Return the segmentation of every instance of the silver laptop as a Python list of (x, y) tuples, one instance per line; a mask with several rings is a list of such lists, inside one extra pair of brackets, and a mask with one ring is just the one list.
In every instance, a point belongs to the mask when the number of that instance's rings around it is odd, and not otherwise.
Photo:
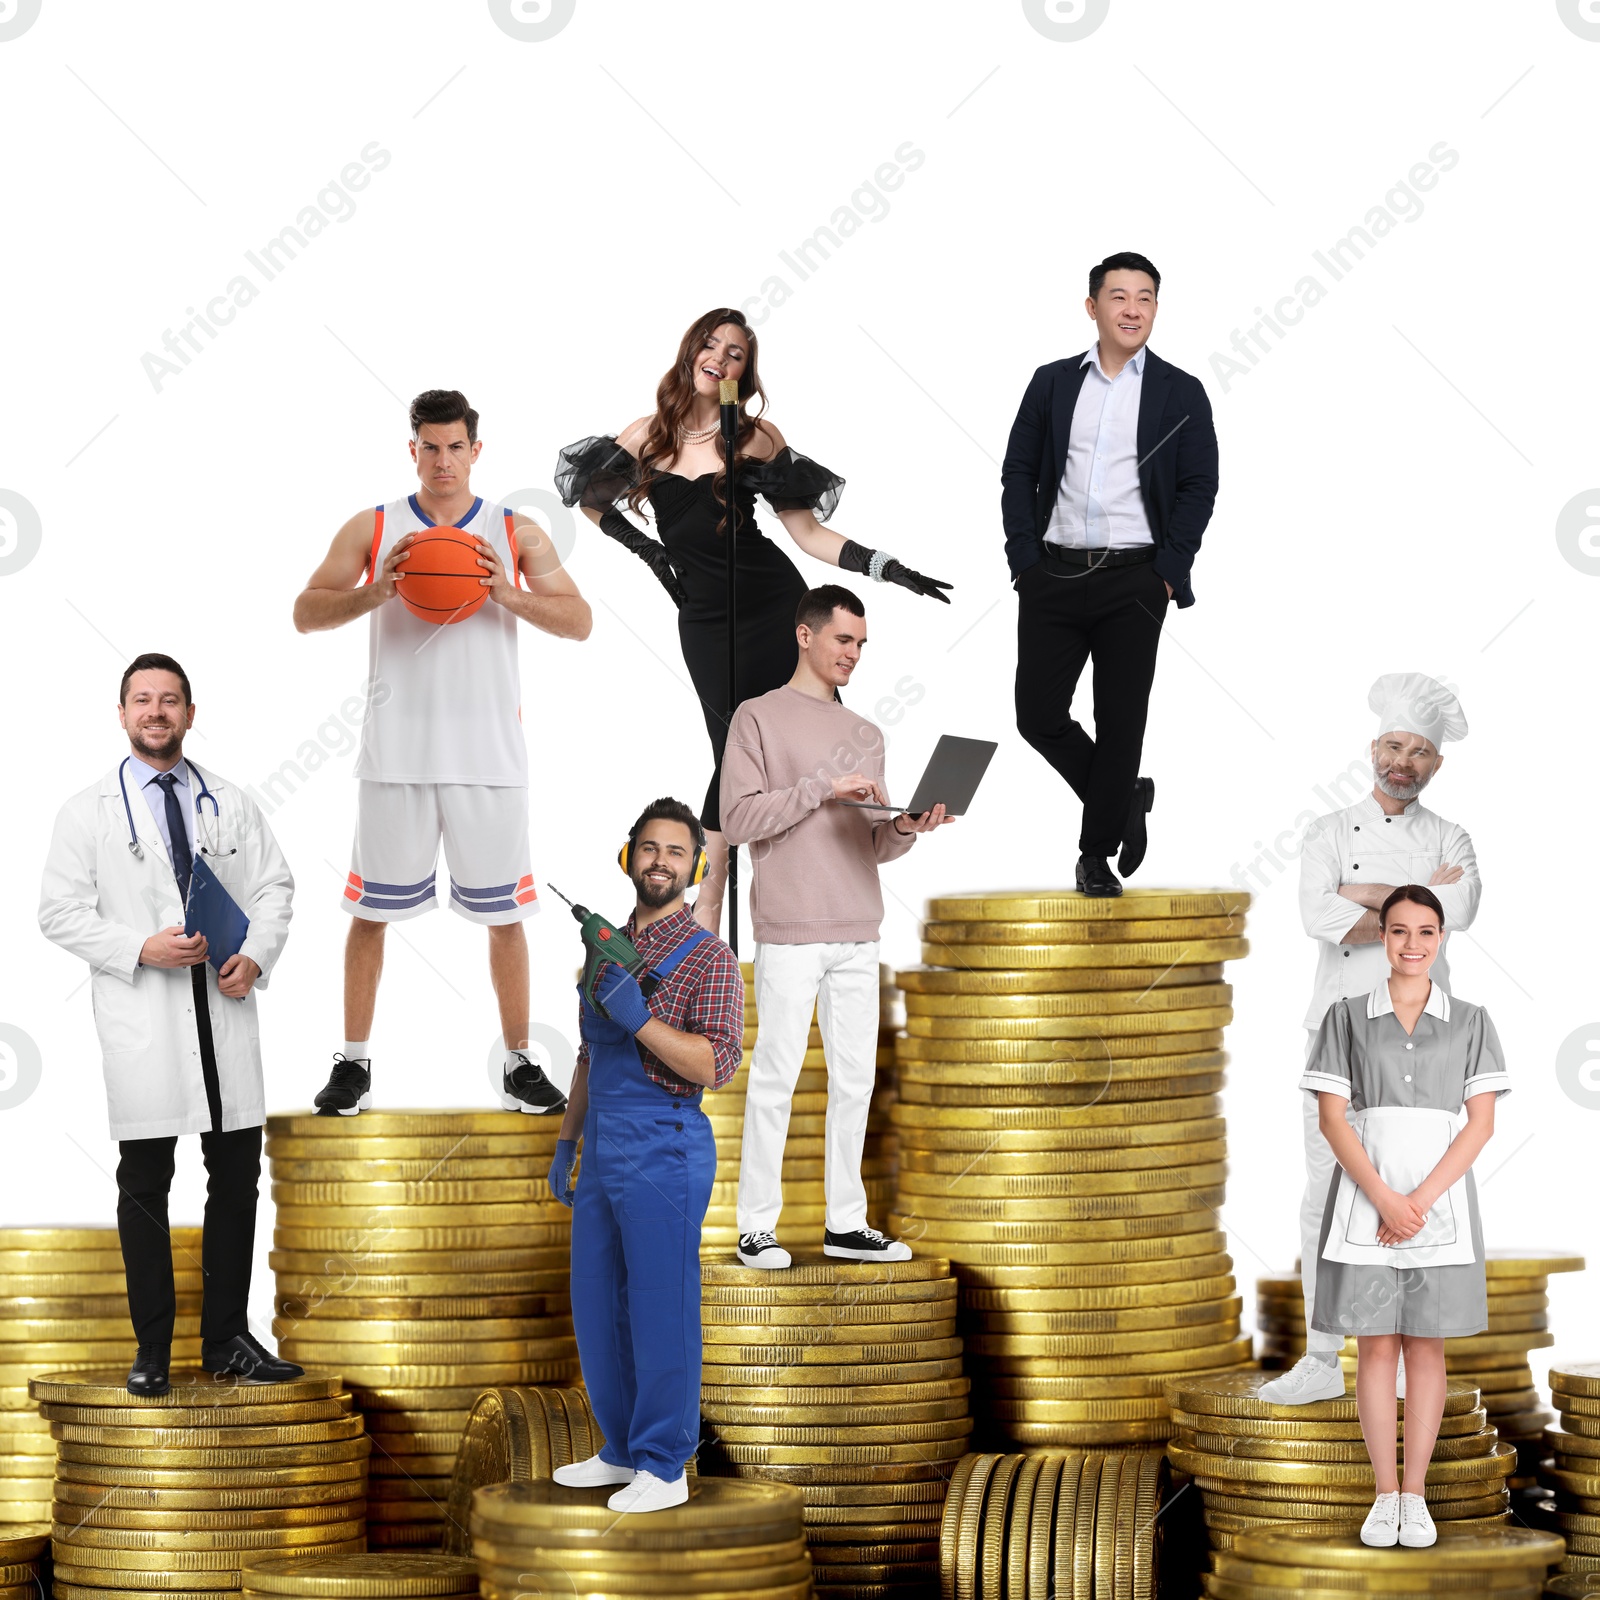
[(963, 816), (969, 807), (997, 746), (997, 742), (941, 735), (910, 803), (904, 806), (886, 805), (871, 801), (837, 800), (835, 804), (921, 816), (942, 802), (949, 816)]

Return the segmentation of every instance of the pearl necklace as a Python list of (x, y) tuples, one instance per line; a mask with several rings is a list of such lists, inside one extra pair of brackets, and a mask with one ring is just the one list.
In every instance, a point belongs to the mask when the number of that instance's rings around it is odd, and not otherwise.
[(685, 428), (680, 428), (680, 438), (687, 442), (700, 442), (710, 438), (719, 432), (720, 424), (715, 424), (703, 430), (689, 430)]

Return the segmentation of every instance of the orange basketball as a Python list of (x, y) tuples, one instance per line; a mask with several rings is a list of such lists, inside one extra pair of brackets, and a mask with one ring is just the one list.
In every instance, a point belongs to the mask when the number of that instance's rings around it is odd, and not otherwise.
[(476, 613), (487, 600), (489, 592), (480, 582), (489, 572), (477, 564), (479, 554), (474, 537), (454, 529), (436, 529), (419, 533), (411, 544), (407, 558), (396, 570), (396, 591), (408, 610), (423, 621), (439, 624), (455, 623)]

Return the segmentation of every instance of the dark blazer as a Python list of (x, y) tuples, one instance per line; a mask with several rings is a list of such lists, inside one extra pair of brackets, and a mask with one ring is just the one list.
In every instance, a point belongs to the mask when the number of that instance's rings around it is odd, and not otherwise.
[[(1179, 608), (1195, 603), (1188, 576), (1212, 511), (1218, 484), (1218, 451), (1209, 402), (1200, 381), (1146, 349), (1136, 436), (1141, 495), (1156, 547), (1155, 569), (1170, 586)], [(1002, 513), (1006, 552), (1013, 580), (1042, 558), (1042, 545), (1064, 470), (1074, 410), (1087, 369), (1080, 355), (1038, 367), (1029, 383), (1010, 434), (1002, 467)]]

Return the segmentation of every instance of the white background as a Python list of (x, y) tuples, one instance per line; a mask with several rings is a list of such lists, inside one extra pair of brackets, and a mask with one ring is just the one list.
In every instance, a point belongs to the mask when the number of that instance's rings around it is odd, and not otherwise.
[[(589, 0), (542, 42), (515, 39), (484, 0), (237, 6), (46, 1), (31, 27), (8, 0), (0, 38), (0, 142), (6, 157), (0, 488), (38, 512), (39, 548), (26, 560), (12, 500), (0, 552), (0, 632), (8, 715), (1, 1017), (12, 1071), (35, 1049), (43, 1081), (0, 1115), (0, 1223), (111, 1221), (114, 1167), (83, 968), (36, 931), (36, 887), (54, 810), (123, 754), (113, 706), (120, 669), (138, 650), (165, 649), (187, 665), (199, 710), (189, 752), (238, 783), (259, 784), (312, 741), (349, 750), (336, 713), (366, 676), (366, 626), (299, 637), (290, 604), (345, 518), (411, 488), (404, 403), (423, 387), (461, 387), (483, 415), (477, 489), (547, 511), (557, 447), (645, 413), (685, 325), (712, 304), (749, 302), (774, 417), (794, 445), (848, 478), (836, 528), (956, 583), (949, 611), (894, 588), (870, 591), (871, 642), (851, 699), (866, 711), (910, 677), (889, 732), (891, 788), (910, 783), (943, 730), (1001, 741), (975, 812), (886, 871), (885, 959), (911, 964), (928, 894), (1071, 881), (1079, 808), (1013, 726), (1014, 615), (998, 515), (998, 460), (1029, 373), (1088, 344), (1086, 268), (1118, 248), (1146, 252), (1165, 274), (1152, 348), (1206, 382), (1221, 444), (1221, 495), (1193, 576), (1199, 603), (1168, 615), (1144, 759), (1159, 788), (1143, 884), (1223, 885), (1255, 871), (1250, 958), (1234, 966), (1228, 1226), (1241, 1285), (1292, 1260), (1301, 1169), (1297, 1078), (1313, 955), (1297, 918), (1295, 841), (1373, 735), (1365, 695), (1380, 671), (1424, 669), (1457, 685), (1471, 723), (1425, 800), (1472, 831), (1486, 884), (1478, 924), (1451, 946), (1456, 991), (1491, 1008), (1517, 1085), (1478, 1169), (1490, 1243), (1594, 1248), (1593, 1171), (1600, 1111), (1557, 1086), (1557, 1048), (1596, 1016), (1592, 624), (1600, 559), (1557, 539), (1560, 512), (1594, 482), (1593, 120), (1600, 26), (1574, 3), (1303, 7), (1120, 0), (1078, 40), (1051, 39), (1043, 4), (641, 4)], [(699, 803), (709, 758), (665, 599), (643, 565), (564, 512), (554, 523), (596, 622), (583, 645), (522, 634), (536, 875), (620, 918), (629, 903), (613, 854), (639, 805), (663, 790)], [(294, 932), (262, 1008), (270, 1109), (307, 1106), (341, 1039), (342, 884), (353, 822), (352, 755), (331, 753), (270, 816), (299, 882)], [(395, 928), (373, 1044), (380, 1104), (484, 1105), (497, 1030), (480, 931), (441, 914)], [(552, 896), (531, 929), (536, 1021), (573, 1034), (576, 929)], [(141, 361), (242, 272), (258, 296), (158, 390)], [(1326, 295), (1241, 376), (1213, 363), (1311, 272)], [(1553, 1283), (1557, 1355), (1594, 1358), (1600, 1297), (1593, 1274)], [(332, 219), (270, 283), (244, 259), (320, 199)], [(1313, 258), (1378, 208), (1400, 219), (1337, 282)], [(804, 281), (780, 259), (845, 208), (863, 220)], [(184, 1143), (174, 1218), (199, 1217), (199, 1150)], [(359, 193), (326, 188), (372, 144), (390, 158)], [(1426, 192), (1395, 187), (1440, 147), (1456, 158)], [(264, 1205), (253, 1310), (270, 1314)], [(899, 149), (905, 171), (894, 191), (862, 187)]]

